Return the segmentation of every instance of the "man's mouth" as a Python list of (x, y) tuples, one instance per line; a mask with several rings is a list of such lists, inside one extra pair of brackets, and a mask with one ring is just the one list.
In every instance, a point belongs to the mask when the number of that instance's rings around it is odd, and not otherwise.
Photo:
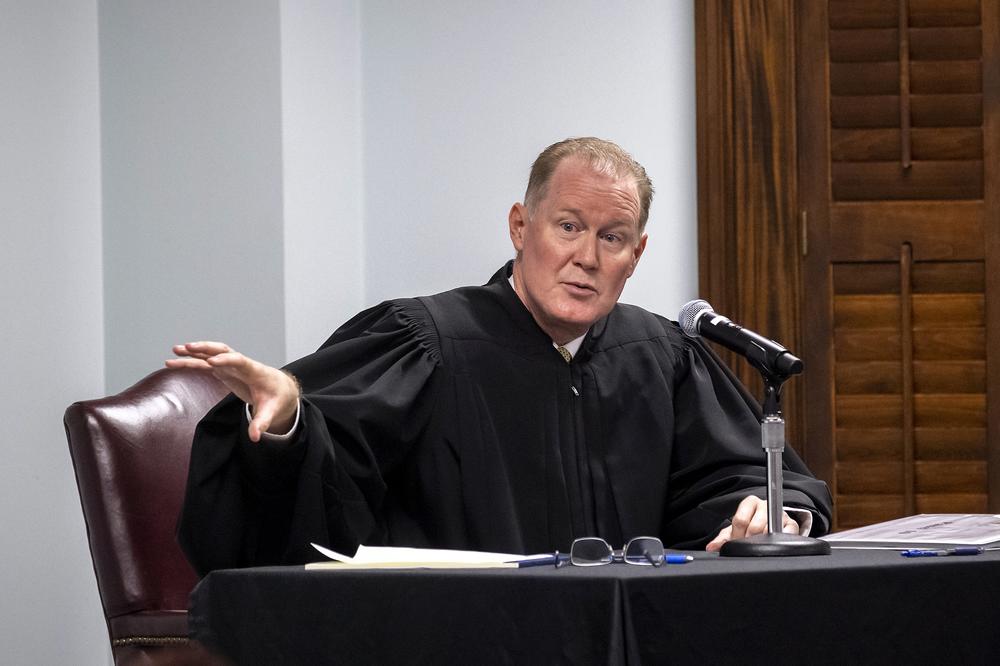
[(587, 283), (571, 281), (567, 281), (563, 283), (572, 290), (571, 291), (579, 293), (596, 293), (597, 289), (593, 286)]

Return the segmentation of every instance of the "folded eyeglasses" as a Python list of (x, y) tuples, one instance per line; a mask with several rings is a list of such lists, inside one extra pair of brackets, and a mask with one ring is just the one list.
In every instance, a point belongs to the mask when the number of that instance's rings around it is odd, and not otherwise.
[(599, 537), (584, 537), (575, 539), (571, 546), (569, 563), (576, 566), (593, 566), (606, 565), (615, 562), (622, 562), (633, 565), (660, 566), (664, 563), (665, 550), (661, 540), (656, 537), (641, 536), (633, 538), (620, 550), (613, 549), (607, 541)]

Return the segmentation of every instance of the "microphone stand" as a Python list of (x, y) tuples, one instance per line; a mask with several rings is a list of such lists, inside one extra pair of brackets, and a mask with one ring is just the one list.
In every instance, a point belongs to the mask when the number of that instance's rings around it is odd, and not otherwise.
[[(762, 447), (766, 453), (767, 485), (768, 532), (730, 541), (721, 546), (720, 556), (749, 557), (815, 555), (830, 555), (830, 543), (819, 539), (782, 532), (783, 504), (783, 474), (782, 459), (785, 443), (785, 424), (780, 408), (782, 383), (788, 379), (789, 375), (779, 373), (761, 359), (751, 359), (751, 364), (761, 372), (765, 386), (765, 395), (761, 425)], [(801, 371), (801, 363), (796, 370)]]

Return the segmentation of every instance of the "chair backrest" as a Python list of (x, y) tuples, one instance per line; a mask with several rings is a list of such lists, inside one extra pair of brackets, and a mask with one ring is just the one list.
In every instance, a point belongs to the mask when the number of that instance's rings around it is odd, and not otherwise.
[(76, 476), (101, 600), (114, 648), (141, 645), (167, 645), (183, 643), (187, 638), (186, 613), (189, 595), (198, 579), (176, 542), (175, 529), (184, 494), (193, 435), (197, 423), (227, 392), (223, 384), (207, 373), (190, 370), (163, 370), (156, 371), (116, 396), (74, 403), (66, 410), (64, 422)]

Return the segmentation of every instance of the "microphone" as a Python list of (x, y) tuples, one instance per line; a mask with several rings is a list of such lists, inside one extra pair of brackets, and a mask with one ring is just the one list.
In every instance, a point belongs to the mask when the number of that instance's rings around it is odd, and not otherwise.
[(773, 375), (788, 376), (801, 373), (803, 369), (803, 362), (776, 342), (735, 324), (727, 318), (714, 312), (711, 305), (706, 301), (698, 299), (687, 303), (682, 307), (678, 316), (678, 321), (684, 333), (692, 337), (703, 336), (745, 356), (749, 362), (763, 372)]

